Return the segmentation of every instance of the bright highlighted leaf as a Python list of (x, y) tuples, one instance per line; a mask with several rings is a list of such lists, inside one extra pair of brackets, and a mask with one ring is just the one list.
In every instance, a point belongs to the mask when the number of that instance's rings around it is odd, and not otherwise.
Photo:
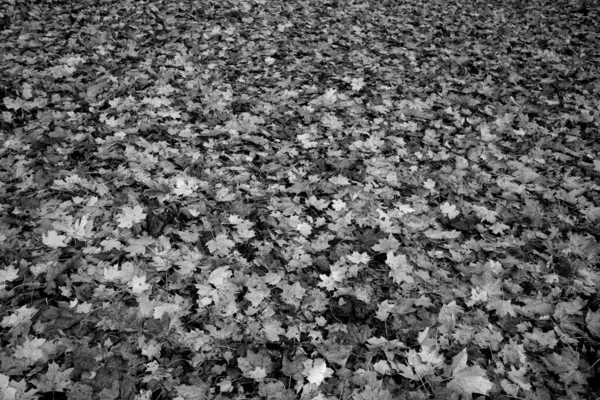
[(367, 253), (359, 253), (355, 251), (350, 255), (345, 257), (353, 263), (358, 264), (362, 263), (364, 264), (368, 264), (370, 260), (370, 258)]
[(146, 276), (144, 275), (139, 277), (137, 276), (133, 277), (129, 283), (129, 285), (132, 289), (133, 294), (140, 294), (147, 290), (151, 288), (150, 284), (146, 283)]
[(11, 264), (0, 271), (0, 284), (3, 284), (18, 279), (18, 270), (15, 266)]
[(141, 222), (146, 218), (146, 214), (143, 211), (145, 210), (141, 206), (137, 205), (133, 208), (129, 207), (124, 207), (121, 214), (116, 218), (119, 223), (118, 228), (131, 228), (135, 224)]
[(344, 186), (349, 185), (350, 182), (349, 181), (346, 177), (339, 175), (338, 176), (332, 177), (329, 180), (332, 184), (337, 185)]
[(262, 382), (263, 380), (267, 375), (265, 369), (259, 367), (254, 370), (247, 373), (247, 376), (252, 379), (253, 379), (258, 382)]
[(436, 184), (434, 180), (429, 179), (423, 183), (423, 185), (426, 189), (430, 190), (433, 190)]
[(208, 280), (208, 282), (216, 287), (222, 286), (232, 275), (232, 273), (228, 266), (223, 266), (217, 268), (210, 273)]
[(440, 207), (442, 213), (450, 219), (452, 219), (459, 215), (460, 213), (457, 209), (455, 205), (445, 202)]
[(351, 81), (352, 90), (354, 91), (358, 91), (362, 89), (365, 85), (365, 83), (362, 77), (358, 77), (360, 78), (352, 78)]
[(389, 276), (392, 277), (395, 283), (399, 284), (403, 282), (406, 282), (410, 284), (414, 283), (414, 278), (409, 274), (413, 272), (413, 268), (408, 262), (406, 255), (402, 255), (395, 256), (393, 252), (389, 251), (387, 255), (386, 263), (391, 269)]
[(285, 335), (286, 332), (282, 325), (280, 321), (274, 319), (270, 319), (272, 320), (265, 321), (263, 327), (263, 332), (264, 336), (268, 341), (272, 342), (276, 342), (280, 340), (279, 337), (281, 335)]
[(346, 203), (341, 200), (337, 199), (333, 201), (331, 207), (336, 211), (340, 211), (346, 208)]
[(42, 242), (46, 245), (55, 249), (62, 247), (66, 247), (68, 245), (64, 242), (68, 237), (64, 235), (58, 235), (58, 233), (54, 230), (50, 230), (46, 235), (42, 235)]
[(471, 399), (473, 393), (483, 394), (486, 395), (493, 386), (492, 382), (487, 378), (485, 370), (478, 366), (467, 367), (467, 361), (468, 357), (466, 348), (454, 357), (451, 367), (452, 373), (452, 380), (448, 383), (447, 387), (463, 395), (468, 399)]
[(91, 303), (83, 302), (85, 303), (78, 304), (77, 303), (75, 312), (79, 314), (87, 314), (91, 312), (93, 308), (93, 304)]
[(305, 237), (309, 236), (311, 234), (312, 230), (311, 226), (309, 224), (302, 222), (303, 223), (299, 223), (296, 229)]
[(402, 215), (415, 212), (415, 209), (413, 208), (409, 205), (405, 204), (398, 204), (396, 210)]
[(304, 368), (302, 372), (308, 381), (310, 383), (318, 386), (327, 378), (331, 377), (334, 371), (332, 369), (328, 368), (325, 361), (321, 359), (313, 360), (310, 359), (303, 362)]

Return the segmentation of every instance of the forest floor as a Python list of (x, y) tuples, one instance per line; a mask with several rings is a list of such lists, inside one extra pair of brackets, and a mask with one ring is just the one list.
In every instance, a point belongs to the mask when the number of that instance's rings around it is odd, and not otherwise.
[(0, 399), (138, 400), (177, 399), (361, 400), (490, 399), (598, 399), (600, 388), (600, 6), (563, 1), (385, 0), (26, 1), (6, 0), (0, 8)]

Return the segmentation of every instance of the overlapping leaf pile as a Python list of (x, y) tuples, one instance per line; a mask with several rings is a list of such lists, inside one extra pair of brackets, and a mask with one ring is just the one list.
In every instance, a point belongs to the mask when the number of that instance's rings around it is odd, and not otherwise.
[(86, 1), (76, 2), (11, 0), (0, 8), (1, 125), (0, 174), (0, 292), (1, 304), (0, 398), (28, 399), (42, 394), (80, 399), (442, 399), (487, 395), (491, 398), (598, 398), (600, 319), (598, 295), (600, 244), (600, 106), (598, 6), (562, 2), (392, 1)]

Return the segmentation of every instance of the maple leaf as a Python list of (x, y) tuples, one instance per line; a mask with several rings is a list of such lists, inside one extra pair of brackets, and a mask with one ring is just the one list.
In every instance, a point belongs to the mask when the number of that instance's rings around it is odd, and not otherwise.
[(262, 382), (267, 375), (265, 368), (258, 367), (254, 370), (249, 372), (244, 376), (246, 376), (258, 382)]
[(373, 364), (373, 370), (377, 372), (378, 374), (383, 375), (390, 375), (392, 371), (392, 369), (389, 361), (385, 360), (379, 360), (379, 361)]
[(460, 213), (457, 209), (455, 205), (447, 202), (444, 202), (440, 207), (442, 213), (450, 219), (452, 219), (459, 215)]
[(467, 366), (467, 361), (468, 357), (466, 348), (454, 357), (450, 367), (452, 378), (447, 387), (463, 395), (468, 399), (472, 399), (472, 394), (475, 393), (486, 395), (493, 388), (493, 384), (486, 376), (485, 370), (478, 366)]
[(381, 114), (385, 114), (389, 112), (389, 109), (384, 105), (373, 105), (369, 107), (372, 110), (377, 112)]
[(25, 109), (27, 101), (17, 98), (18, 99), (14, 99), (7, 97), (6, 96), (3, 100), (4, 104), (5, 105), (7, 109), (19, 110), (20, 109)]
[(16, 399), (17, 397), (17, 392), (18, 392), (16, 388), (10, 385), (11, 381), (9, 377), (3, 374), (0, 374), (0, 392), (2, 395), (2, 399), (11, 400)]
[(93, 220), (89, 220), (89, 215), (84, 215), (79, 219), (75, 222), (73, 224), (70, 231), (67, 232), (70, 236), (80, 240), (83, 240), (91, 236), (91, 232), (93, 228)]
[(465, 303), (470, 307), (471, 307), (477, 303), (480, 302), (487, 302), (488, 298), (488, 294), (486, 290), (478, 287), (474, 288), (471, 288), (471, 298)]
[(343, 367), (350, 356), (352, 351), (352, 345), (346, 345), (332, 341), (333, 340), (328, 339), (321, 343), (317, 344), (318, 352), (323, 355), (329, 362), (334, 363)]
[(392, 252), (398, 250), (400, 246), (400, 242), (397, 240), (390, 234), (389, 237), (384, 239), (380, 239), (378, 243), (372, 247), (373, 250), (379, 253), (387, 253), (391, 251)]
[(472, 341), (482, 348), (488, 348), (494, 351), (499, 350), (499, 344), (503, 341), (504, 337), (500, 331), (487, 327), (474, 334)]
[(73, 300), (70, 304), (71, 309), (76, 307), (76, 312), (79, 313), (84, 314), (88, 314), (92, 309), (93, 305), (94, 304), (85, 302), (83, 303), (78, 303), (78, 299)]
[(303, 298), (306, 291), (299, 282), (295, 282), (294, 285), (290, 285), (284, 284), (285, 285), (280, 287), (285, 291), (281, 295), (282, 300), (287, 303), (298, 307), (300, 306), (300, 302)]
[(235, 246), (235, 242), (229, 239), (226, 234), (220, 234), (213, 239), (207, 242), (207, 246), (212, 255), (213, 254), (222, 256), (226, 256), (230, 254), (231, 249)]
[(255, 236), (255, 231), (249, 228), (253, 227), (253, 223), (249, 221), (243, 221), (243, 222), (239, 224), (236, 226), (237, 230), (237, 233), (241, 239), (247, 240), (250, 239)]
[(352, 78), (350, 81), (352, 88), (353, 91), (360, 91), (365, 85), (365, 83), (362, 77), (358, 77), (360, 78)]
[(412, 380), (420, 380), (421, 378), (420, 376), (416, 375), (412, 367), (400, 363), (396, 366), (400, 374), (401, 375), (406, 378)]
[(555, 332), (552, 330), (544, 333), (541, 329), (535, 327), (532, 333), (528, 332), (524, 333), (525, 342), (533, 345), (537, 344), (543, 348), (545, 347), (554, 348), (558, 343)]
[(272, 342), (276, 342), (280, 340), (278, 335), (285, 335), (286, 331), (282, 326), (282, 323), (278, 320), (274, 319), (270, 319), (265, 321), (263, 325), (263, 332), (264, 336), (268, 341)]
[(62, 371), (56, 362), (49, 363), (47, 372), (42, 376), (31, 381), (37, 388), (38, 391), (43, 392), (62, 392), (72, 384), (70, 377), (74, 368), (69, 368)]
[(306, 237), (310, 236), (310, 235), (312, 231), (312, 227), (307, 223), (302, 222), (297, 225), (296, 230), (298, 230), (302, 235), (302, 236)]
[(233, 201), (236, 197), (236, 194), (231, 192), (229, 188), (228, 187), (224, 187), (219, 189), (218, 189), (216, 193), (215, 194), (215, 200), (219, 202), (229, 202)]
[(3, 268), (0, 272), (0, 284), (5, 284), (6, 282), (10, 282), (15, 280), (18, 279), (18, 269), (12, 264), (8, 266)]
[(323, 115), (321, 122), (322, 125), (333, 130), (338, 130), (343, 128), (343, 122), (336, 117), (335, 115), (327, 113), (328, 114)]
[(424, 187), (429, 190), (433, 190), (436, 184), (436, 182), (429, 178), (423, 184)]
[(14, 313), (8, 316), (4, 316), (2, 321), (0, 325), (5, 328), (12, 327), (16, 327), (21, 324), (25, 324), (29, 322), (34, 315), (38, 312), (38, 308), (28, 308), (25, 305), (13, 311)]
[(218, 291), (209, 286), (199, 284), (195, 284), (199, 298), (198, 300), (198, 304), (204, 307), (208, 306), (214, 302), (217, 303), (218, 299)]
[(42, 235), (42, 242), (46, 245), (55, 249), (62, 247), (67, 247), (67, 245), (64, 241), (69, 238), (64, 235), (58, 235), (57, 231), (51, 230), (46, 233)]
[(302, 372), (305, 377), (309, 383), (317, 386), (321, 384), (327, 378), (331, 377), (334, 371), (327, 367), (325, 360), (321, 359), (311, 360), (313, 359), (309, 359), (303, 362), (304, 368)]
[(25, 378), (18, 382), (10, 380), (9, 376), (3, 375), (5, 374), (0, 374), (0, 399), (5, 400), (31, 400), (38, 399), (40, 396), (35, 394), (39, 391), (35, 389), (27, 390), (26, 391), (27, 385)]
[(144, 336), (140, 336), (138, 339), (138, 345), (141, 350), (141, 354), (149, 358), (150, 359), (154, 358), (159, 359), (162, 348), (162, 344), (159, 343), (153, 338), (147, 342), (146, 341)]
[(389, 316), (389, 315), (396, 307), (394, 303), (389, 302), (389, 300), (385, 300), (379, 304), (378, 310), (376, 314), (376, 318), (382, 321), (385, 321)]
[(318, 286), (324, 288), (329, 291), (334, 291), (336, 287), (336, 285), (339, 281), (332, 276), (334, 275), (328, 276), (320, 273), (319, 278), (323, 281), (318, 283)]
[[(416, 210), (409, 205), (407, 204), (400, 204), (396, 206), (396, 208), (392, 211), (396, 212), (401, 216), (406, 215), (404, 214), (414, 213)], [(394, 214), (390, 213), (390, 215), (395, 216)]]
[(350, 256), (346, 256), (347, 259), (353, 263), (358, 264), (367, 264), (370, 262), (370, 258), (367, 253), (359, 253), (355, 251)]
[(510, 226), (500, 223), (496, 223), (490, 227), (491, 231), (495, 234), (503, 234), (505, 230), (511, 229), (510, 228)]
[(47, 340), (43, 338), (35, 338), (31, 341), (28, 337), (24, 343), (16, 347), (15, 351), (14, 356), (19, 359), (26, 359), (32, 364), (39, 360), (44, 360), (46, 357), (43, 351), (43, 347)]
[(477, 215), (482, 221), (486, 221), (493, 224), (496, 223), (496, 219), (497, 215), (495, 211), (489, 210), (485, 207), (482, 206), (472, 205), (472, 209), (474, 210)]
[(110, 251), (114, 249), (120, 250), (123, 246), (122, 243), (115, 239), (111, 238), (110, 239), (106, 239), (99, 243), (103, 247), (104, 251)]
[(153, 318), (160, 320), (166, 314), (171, 316), (176, 315), (182, 312), (182, 309), (184, 301), (182, 297), (176, 295), (174, 299), (173, 298), (174, 302), (170, 303), (159, 303), (154, 309)]
[(307, 203), (307, 204), (316, 208), (316, 209), (321, 211), (325, 209), (329, 205), (329, 201), (322, 199), (318, 199), (313, 195), (308, 198)]
[(525, 391), (530, 391), (532, 388), (531, 383), (530, 385), (529, 380), (526, 376), (529, 369), (524, 366), (517, 369), (513, 366), (511, 366), (511, 370), (507, 372), (507, 374), (511, 381), (515, 383), (522, 389)]
[(228, 266), (223, 266), (217, 268), (211, 272), (208, 278), (208, 283), (212, 284), (213, 286), (218, 287), (222, 286), (232, 277), (232, 273)]
[[(175, 232), (181, 239), (182, 240), (187, 243), (193, 243), (197, 242), (199, 238), (199, 234), (198, 232), (190, 231), (175, 231)], [(251, 238), (254, 234), (252, 231), (252, 235)], [(238, 229), (238, 234), (239, 232), (239, 227)]]
[(253, 308), (257, 308), (264, 299), (268, 297), (270, 293), (268, 292), (264, 292), (255, 288), (250, 288), (248, 292), (244, 296), (244, 298), (250, 302)]
[(393, 252), (389, 251), (387, 255), (386, 263), (391, 269), (389, 276), (393, 278), (394, 283), (401, 284), (399, 283), (406, 282), (410, 284), (414, 283), (414, 278), (410, 274), (413, 270), (413, 268), (408, 262), (406, 255), (401, 254), (396, 257)]
[(144, 210), (141, 206), (137, 205), (133, 208), (129, 207), (122, 207), (122, 213), (116, 218), (119, 223), (118, 228), (131, 228), (135, 224), (141, 222), (146, 218), (146, 214), (143, 212)]
[(108, 282), (116, 281), (121, 279), (123, 275), (122, 273), (119, 269), (118, 265), (113, 265), (115, 266), (104, 267), (104, 271), (103, 275), (105, 280)]
[(259, 382), (261, 382), (273, 369), (273, 363), (269, 354), (265, 350), (261, 350), (256, 353), (249, 351), (245, 357), (240, 357), (237, 359), (238, 367), (242, 372), (245, 377), (251, 378)]
[(510, 300), (496, 300), (488, 304), (488, 309), (495, 310), (498, 315), (502, 318), (509, 314), (512, 317), (516, 317), (516, 311), (512, 305)]
[(588, 330), (589, 330), (591, 334), (599, 338), (600, 338), (600, 311), (594, 312), (592, 312), (589, 308), (587, 313), (585, 322), (586, 322)]
[(332, 88), (328, 88), (324, 94), (319, 98), (324, 105), (329, 106), (333, 105), (337, 100), (338, 98), (337, 89)]
[(337, 199), (333, 201), (331, 206), (334, 210), (339, 212), (345, 208), (346, 208), (346, 203), (341, 200)]
[(579, 363), (579, 355), (574, 351), (567, 347), (562, 350), (560, 355), (554, 352), (547, 356), (542, 357), (542, 361), (545, 363), (547, 368), (551, 371), (557, 374), (561, 374), (577, 370)]
[(139, 238), (132, 238), (128, 239), (129, 245), (124, 248), (130, 256), (141, 255), (145, 254), (147, 250), (150, 246), (154, 244), (153, 238), (148, 236), (143, 236)]
[(129, 285), (132, 289), (133, 294), (140, 294), (144, 292), (145, 290), (149, 290), (152, 286), (150, 284), (146, 283), (146, 277), (147, 276), (144, 275), (140, 276), (134, 276), (129, 283)]
[[(433, 375), (435, 372), (435, 366), (423, 361), (418, 353), (412, 348), (407, 354), (407, 361), (409, 365), (413, 368), (417, 376), (421, 378), (425, 376)], [(402, 365), (401, 363), (397, 365)]]
[(345, 186), (350, 184), (349, 180), (345, 177), (341, 175), (337, 175), (339, 176), (331, 177), (329, 180), (329, 182), (335, 185)]
[(487, 124), (481, 124), (480, 127), (481, 137), (483, 141), (490, 142), (496, 141), (498, 139), (497, 135), (491, 134), (491, 130)]

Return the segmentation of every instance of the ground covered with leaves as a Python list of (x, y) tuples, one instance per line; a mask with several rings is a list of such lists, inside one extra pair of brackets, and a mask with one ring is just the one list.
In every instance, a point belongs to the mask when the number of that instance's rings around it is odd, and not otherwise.
[(0, 399), (9, 399), (257, 399), (386, 400), (397, 399), (590, 399), (600, 397), (600, 270), (600, 33), (598, 5), (560, 1), (283, 0), (83, 1), (76, 2), (8, 0), (0, 7), (0, 349)]

